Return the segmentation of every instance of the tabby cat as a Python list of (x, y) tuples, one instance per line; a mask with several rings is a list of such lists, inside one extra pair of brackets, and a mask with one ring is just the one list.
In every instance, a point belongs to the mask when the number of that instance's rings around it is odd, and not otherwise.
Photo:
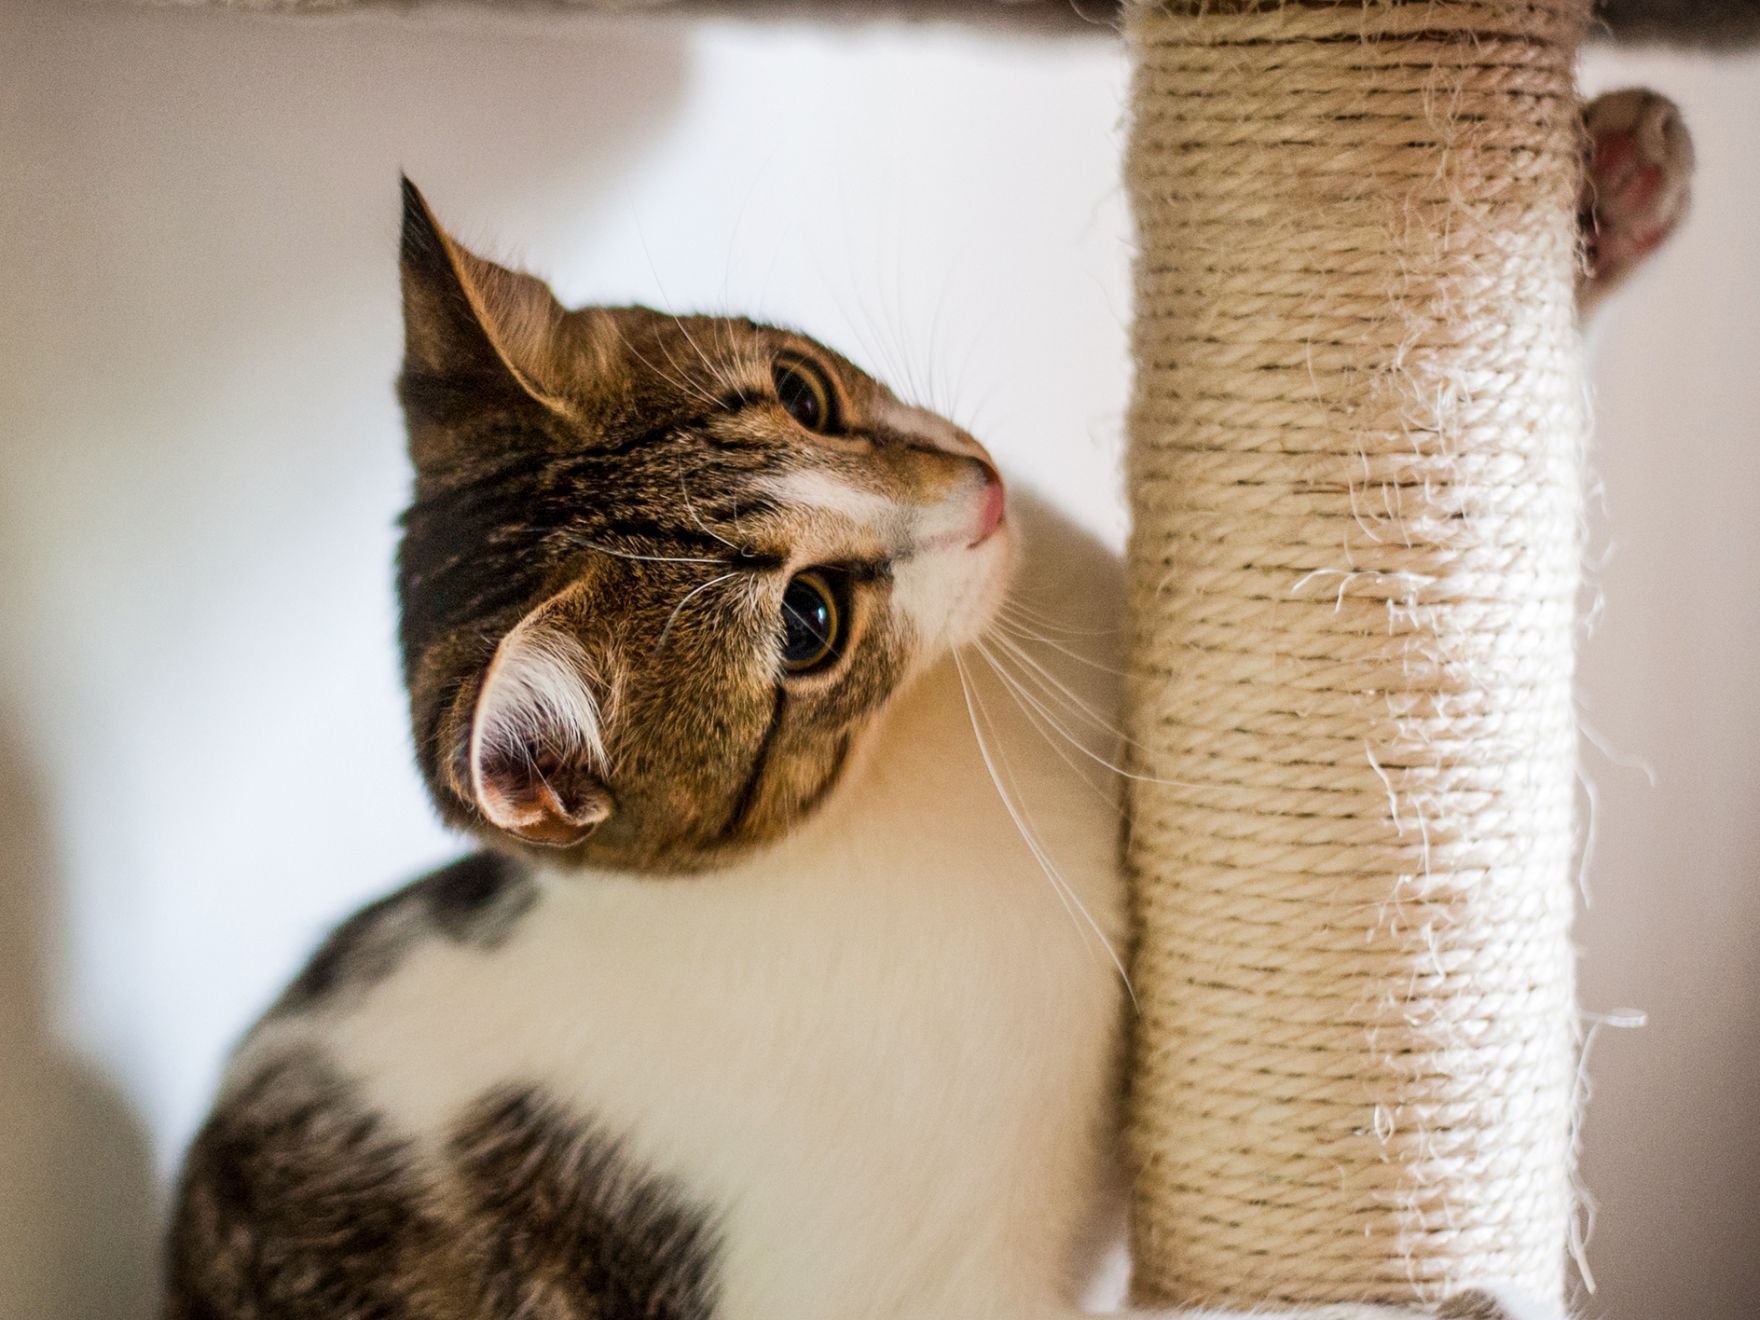
[[(418, 762), (441, 814), (487, 847), (362, 910), (336, 930), (243, 1042), (183, 1168), (171, 1243), (166, 1320), (1071, 1320), (1113, 1222), (1124, 912), (1116, 858), (1117, 784), (1106, 752), (1044, 740), (1039, 725), (1085, 718), (1103, 732), (1117, 700), (1104, 648), (1117, 629), (1116, 565), (1096, 545), (1005, 491), (981, 445), (807, 337), (743, 320), (560, 306), (541, 282), (466, 252), (406, 181), (401, 245), (406, 355), (399, 384), (416, 476), (398, 563), (402, 648)], [(1679, 215), (1688, 154), (1667, 105), (1640, 93), (1599, 103), (1587, 297), (1623, 273)], [(1547, 1310), (1481, 1290), (1443, 1309), (1490, 1320)], [(1349, 1305), (1315, 1312), (1342, 1320), (1410, 1312)], [(1005, 599), (1020, 554), (1029, 595)]]

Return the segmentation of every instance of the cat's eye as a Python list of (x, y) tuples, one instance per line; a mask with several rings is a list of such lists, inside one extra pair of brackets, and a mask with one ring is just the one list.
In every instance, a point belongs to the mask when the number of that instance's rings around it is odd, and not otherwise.
[(785, 589), (782, 602), (781, 655), (784, 672), (791, 676), (800, 676), (822, 670), (837, 660), (846, 615), (837, 591), (825, 574), (817, 570), (806, 570), (792, 578)]
[(791, 418), (808, 430), (818, 433), (829, 433), (837, 428), (836, 401), (832, 387), (824, 372), (816, 365), (802, 358), (784, 357), (776, 360), (772, 368), (773, 381), (779, 401)]

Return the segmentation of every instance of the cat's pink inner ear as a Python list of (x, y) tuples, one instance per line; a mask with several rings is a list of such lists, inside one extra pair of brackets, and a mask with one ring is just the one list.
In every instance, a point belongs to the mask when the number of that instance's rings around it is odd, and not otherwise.
[(577, 768), (522, 749), (503, 756), (492, 756), (477, 772), (479, 809), (495, 826), (529, 842), (567, 847), (582, 841), (612, 812), (609, 792), (593, 776), (580, 773)]
[(559, 847), (579, 843), (612, 813), (613, 799), (602, 777), (605, 760), (598, 683), (585, 648), (565, 630), (537, 618), (527, 618), (500, 644), (477, 701), (469, 743), (470, 789), (478, 810), (493, 825), (523, 840)]

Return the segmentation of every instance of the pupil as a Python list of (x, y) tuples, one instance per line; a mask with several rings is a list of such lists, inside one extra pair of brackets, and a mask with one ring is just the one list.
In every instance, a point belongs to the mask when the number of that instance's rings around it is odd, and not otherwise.
[(793, 663), (809, 663), (823, 656), (831, 647), (834, 618), (832, 605), (820, 589), (813, 585), (798, 581), (787, 588), (783, 602), (784, 628), (784, 660)]
[(798, 422), (809, 429), (814, 429), (821, 423), (821, 405), (816, 391), (797, 371), (783, 371), (779, 384), (779, 395), (786, 411)]

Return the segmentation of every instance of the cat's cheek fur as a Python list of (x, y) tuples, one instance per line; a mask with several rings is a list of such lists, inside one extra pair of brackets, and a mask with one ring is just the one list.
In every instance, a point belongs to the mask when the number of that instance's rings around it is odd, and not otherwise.
[(919, 643), (921, 666), (937, 661), (947, 651), (976, 641), (997, 615), (1014, 572), (1017, 556), (1016, 542), (1008, 526), (1002, 526), (976, 547), (959, 544), (926, 551), (894, 565), (893, 595), (894, 608), (908, 621)]

